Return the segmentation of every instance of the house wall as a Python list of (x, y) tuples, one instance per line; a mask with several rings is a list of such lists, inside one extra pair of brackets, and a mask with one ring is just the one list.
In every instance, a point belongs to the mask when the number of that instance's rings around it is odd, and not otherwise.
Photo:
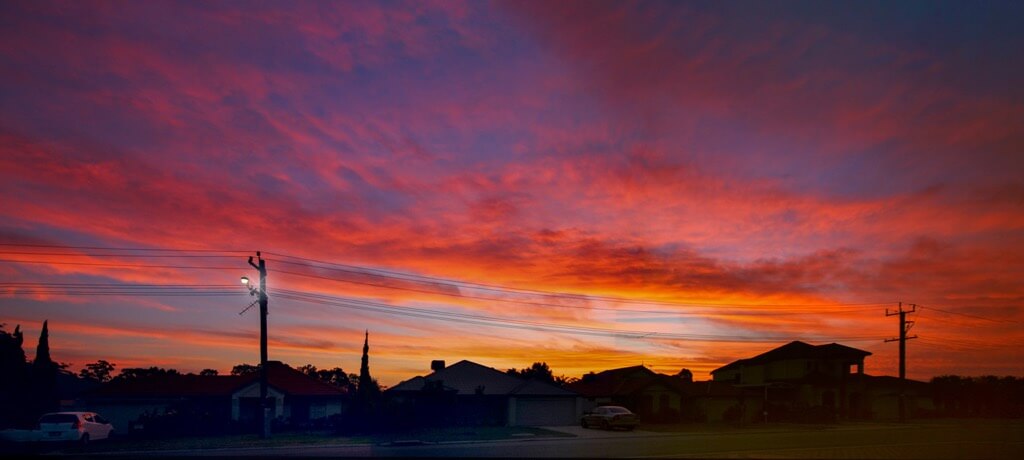
[(169, 401), (148, 401), (134, 402), (130, 401), (116, 402), (113, 401), (109, 402), (91, 402), (81, 409), (98, 413), (111, 422), (114, 427), (116, 433), (126, 434), (132, 431), (132, 423), (138, 421), (141, 416), (146, 413), (163, 414), (172, 403)]
[(732, 369), (720, 371), (716, 372), (712, 374), (712, 380), (715, 381), (731, 382), (735, 382), (736, 376), (740, 374), (740, 369)]
[[(241, 405), (242, 407), (241, 399), (256, 399), (258, 402), (260, 395), (260, 390), (259, 383), (255, 383), (244, 387), (232, 394), (231, 401), (231, 419), (235, 421), (239, 421), (242, 415)], [(272, 412), (273, 417), (279, 416), (289, 417), (285, 410), (285, 395), (272, 387), (268, 387), (267, 398), (273, 398), (275, 403)]]
[(761, 365), (755, 365), (751, 366), (742, 366), (740, 371), (741, 375), (740, 379), (740, 383), (745, 384), (757, 384), (764, 383), (765, 379), (765, 366)]
[(727, 412), (739, 410), (740, 422), (747, 423), (757, 420), (761, 417), (762, 402), (752, 397), (722, 396), (699, 396), (692, 399), (694, 405), (698, 413), (702, 414), (707, 422), (723, 422), (730, 421), (734, 422), (737, 420), (726, 420)]
[(804, 359), (791, 359), (767, 363), (764, 377), (767, 381), (799, 379), (807, 374), (817, 367), (824, 367), (821, 362)]
[(344, 407), (341, 401), (325, 401), (323, 402), (311, 402), (309, 406), (309, 420), (315, 420), (328, 417), (333, 415), (342, 414)]
[(632, 403), (633, 407), (628, 408), (648, 419), (673, 413), (678, 415), (681, 407), (681, 395), (677, 392), (664, 387), (660, 385), (652, 385), (640, 391), (634, 395)]

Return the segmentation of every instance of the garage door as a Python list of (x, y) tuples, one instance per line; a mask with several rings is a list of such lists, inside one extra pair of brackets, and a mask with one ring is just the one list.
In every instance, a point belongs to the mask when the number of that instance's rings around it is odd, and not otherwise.
[(578, 422), (576, 412), (576, 403), (575, 398), (516, 398), (516, 425), (525, 426), (559, 426), (574, 425)]

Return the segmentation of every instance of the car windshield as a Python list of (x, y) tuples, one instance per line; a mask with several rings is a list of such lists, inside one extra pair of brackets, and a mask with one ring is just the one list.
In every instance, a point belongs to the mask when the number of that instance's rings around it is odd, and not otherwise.
[(611, 414), (627, 414), (631, 413), (629, 410), (621, 407), (610, 407), (606, 410)]
[(48, 414), (40, 417), (39, 423), (73, 423), (77, 421), (77, 416), (73, 414)]

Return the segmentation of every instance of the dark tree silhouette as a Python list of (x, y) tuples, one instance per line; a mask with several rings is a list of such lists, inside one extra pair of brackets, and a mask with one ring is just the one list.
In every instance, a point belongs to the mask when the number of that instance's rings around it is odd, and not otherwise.
[(219, 372), (217, 370), (208, 368), (200, 371), (199, 374), (201, 376), (218, 376)]
[(56, 390), (56, 378), (59, 367), (51, 358), (49, 347), (48, 321), (44, 321), (37, 347), (36, 355), (33, 361), (32, 366), (33, 411), (38, 415), (47, 412), (56, 411), (59, 407), (59, 400)]
[(368, 358), (368, 353), (369, 349), (368, 342), (368, 331), (366, 331), (364, 342), (363, 352), (361, 361), (361, 365), (357, 388), (357, 393), (360, 399), (364, 401), (369, 401), (374, 399), (380, 395), (380, 387), (376, 380), (372, 379), (369, 369)]
[(259, 365), (253, 365), (245, 363), (233, 366), (229, 374), (235, 376), (242, 375), (246, 375), (257, 372), (259, 369)]
[(1024, 378), (988, 376), (975, 377), (951, 375), (933, 377), (930, 383), (937, 410), (940, 415), (959, 417), (979, 417), (1024, 418)]
[(359, 376), (355, 374), (347, 374), (342, 368), (338, 367), (330, 369), (317, 369), (313, 364), (307, 364), (298, 368), (298, 370), (309, 376), (338, 387), (347, 389), (354, 394), (358, 386)]
[(691, 383), (693, 382), (693, 375), (691, 371), (687, 368), (683, 368), (677, 373), (674, 376), (686, 382)]
[(505, 372), (510, 375), (522, 378), (533, 379), (554, 383), (555, 379), (549, 366), (544, 362), (534, 362), (530, 367), (518, 370), (514, 369), (509, 369)]
[(4, 428), (20, 426), (30, 423), (31, 417), (29, 413), (30, 369), (23, 348), (23, 334), (18, 325), (11, 334), (4, 330), (4, 324), (0, 324), (0, 408), (0, 429)]
[(110, 381), (113, 377), (113, 372), (116, 367), (116, 365), (105, 360), (97, 360), (96, 362), (87, 364), (85, 366), (78, 374), (80, 378), (95, 380), (102, 383)]
[(143, 378), (148, 378), (160, 376), (181, 375), (181, 373), (175, 369), (166, 369), (154, 366), (147, 368), (123, 368), (116, 379), (121, 380), (129, 380)]
[(513, 368), (506, 371), (507, 375), (528, 379), (533, 379), (561, 386), (577, 381), (579, 379), (563, 376), (565, 375), (554, 376), (552, 371), (546, 362), (534, 362), (530, 367), (518, 370)]

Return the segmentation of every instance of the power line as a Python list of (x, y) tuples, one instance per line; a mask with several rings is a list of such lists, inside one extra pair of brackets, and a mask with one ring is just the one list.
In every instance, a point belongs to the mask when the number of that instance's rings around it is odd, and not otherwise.
[(223, 255), (201, 254), (108, 254), (86, 253), (70, 253), (48, 252), (14, 251), (0, 251), (1, 255), (25, 255), (77, 257), (111, 257), (134, 258), (234, 258), (238, 255)]
[[(497, 285), (421, 275), (410, 274), (389, 270), (338, 263), (273, 252), (265, 252), (268, 254), (308, 262), (302, 263), (285, 260), (274, 259), (275, 262), (318, 269), (324, 269), (365, 276), (373, 276), (410, 282), (444, 283), (456, 288), (467, 288), (502, 293), (539, 295), (581, 301), (602, 301), (640, 305), (721, 308), (730, 308), (734, 309), (776, 307), (826, 307), (873, 306), (890, 305), (892, 302), (809, 304), (731, 304), (692, 302), (678, 302), (571, 293), (509, 287)], [(12, 246), (123, 251), (213, 252), (230, 253), (238, 253), (243, 251), (207, 249), (138, 248), (81, 246), (43, 245), (0, 243), (0, 246)], [(319, 278), (385, 288), (432, 294), (439, 292), (412, 289), (380, 284), (338, 279), (288, 272), (293, 275)], [(110, 254), (86, 254), (32, 253), (30, 254), (93, 256), (118, 256)], [(216, 268), (210, 267), (162, 266), (143, 266), (147, 268)], [(675, 314), (671, 312), (650, 310), (629, 310), (639, 313)], [(531, 302), (540, 306), (548, 306), (571, 307), (559, 304)], [(495, 298), (460, 296), (485, 300), (499, 300)], [(148, 257), (144, 254), (124, 255), (135, 257)], [(23, 261), (29, 263), (58, 263), (56, 262)], [(151, 255), (155, 257), (175, 257), (172, 255)], [(236, 267), (215, 267), (219, 269), (232, 269)], [(109, 264), (97, 264), (94, 266), (114, 266)], [(622, 309), (606, 309), (610, 311), (626, 311)], [(63, 262), (70, 265), (86, 263)], [(7, 259), (0, 259), (0, 261), (19, 262)], [(208, 256), (212, 257), (230, 257), (228, 256)]]
[(39, 283), (17, 282), (2, 282), (0, 286), (0, 292), (5, 292), (11, 294), (55, 294), (87, 296), (230, 296), (238, 294), (237, 286), (231, 285), (169, 285), (143, 284), (137, 285), (101, 283)]
[(646, 299), (637, 299), (607, 296), (569, 293), (531, 289), (513, 288), (498, 285), (472, 282), (422, 275), (416, 275), (380, 269), (322, 261), (283, 254), (268, 252), (268, 254), (311, 262), (330, 266), (326, 267), (309, 264), (274, 259), (275, 262), (307, 267), (331, 270), (362, 275), (374, 276), (418, 282), (424, 281), (445, 283), (460, 287), (464, 286), (476, 289), (521, 294), (532, 294), (553, 297), (563, 297), (575, 300), (594, 300), (634, 304), (641, 304), (671, 306), (746, 307), (828, 307), (851, 306), (873, 306), (890, 305), (895, 302), (808, 304), (739, 304), (733, 305), (714, 303), (661, 301)]
[(192, 266), (170, 265), (153, 265), (131, 264), (115, 264), (97, 263), (81, 262), (49, 261), (17, 260), (0, 258), (0, 262), (57, 265), (93, 266), (111, 268), (159, 268), (182, 269), (205, 269), (228, 270), (235, 270), (240, 267), (208, 266)]
[[(784, 337), (743, 338), (732, 335), (688, 334), (626, 330), (564, 325), (464, 313), (444, 312), (413, 307), (400, 307), (348, 298), (322, 295), (283, 289), (273, 291), (275, 297), (323, 305), (384, 313), (443, 321), (453, 321), (481, 325), (591, 335), (625, 338), (725, 342), (747, 342), (768, 343), (789, 339)], [(857, 336), (840, 338), (831, 337), (827, 340), (866, 341), (878, 341), (880, 337)]]
[[(589, 306), (569, 305), (494, 297), (476, 296), (459, 292), (455, 293), (436, 290), (421, 289), (360, 281), (302, 273), (285, 270), (276, 270), (274, 273), (317, 279), (404, 291), (478, 300), (493, 301), (526, 305), (586, 310), (670, 315), (686, 315), (686, 312), (658, 310), (651, 310)], [(750, 305), (736, 306), (722, 305), (688, 305), (692, 308), (716, 308), (754, 311), (764, 315), (776, 315), (805, 314), (807, 312), (771, 312), (755, 308)], [(814, 313), (829, 313), (844, 314), (870, 310), (875, 312), (875, 309), (860, 309), (862, 310), (823, 311)], [(687, 306), (681, 303), (676, 306)]]
[(144, 251), (167, 252), (209, 252), (232, 253), (247, 253), (252, 252), (245, 250), (230, 250), (208, 249), (161, 248), (142, 248), (138, 247), (134, 248), (122, 247), (83, 246), (63, 245), (41, 244), (5, 243), (0, 243), (0, 246), (15, 247), (30, 247), (49, 248), (72, 249), (95, 250), (128, 251)]
[(1019, 321), (1007, 319), (998, 319), (977, 315), (971, 314), (952, 311), (929, 306), (921, 306), (921, 308), (926, 308), (943, 313), (976, 319), (993, 322), (1000, 323), (1019, 323)]

